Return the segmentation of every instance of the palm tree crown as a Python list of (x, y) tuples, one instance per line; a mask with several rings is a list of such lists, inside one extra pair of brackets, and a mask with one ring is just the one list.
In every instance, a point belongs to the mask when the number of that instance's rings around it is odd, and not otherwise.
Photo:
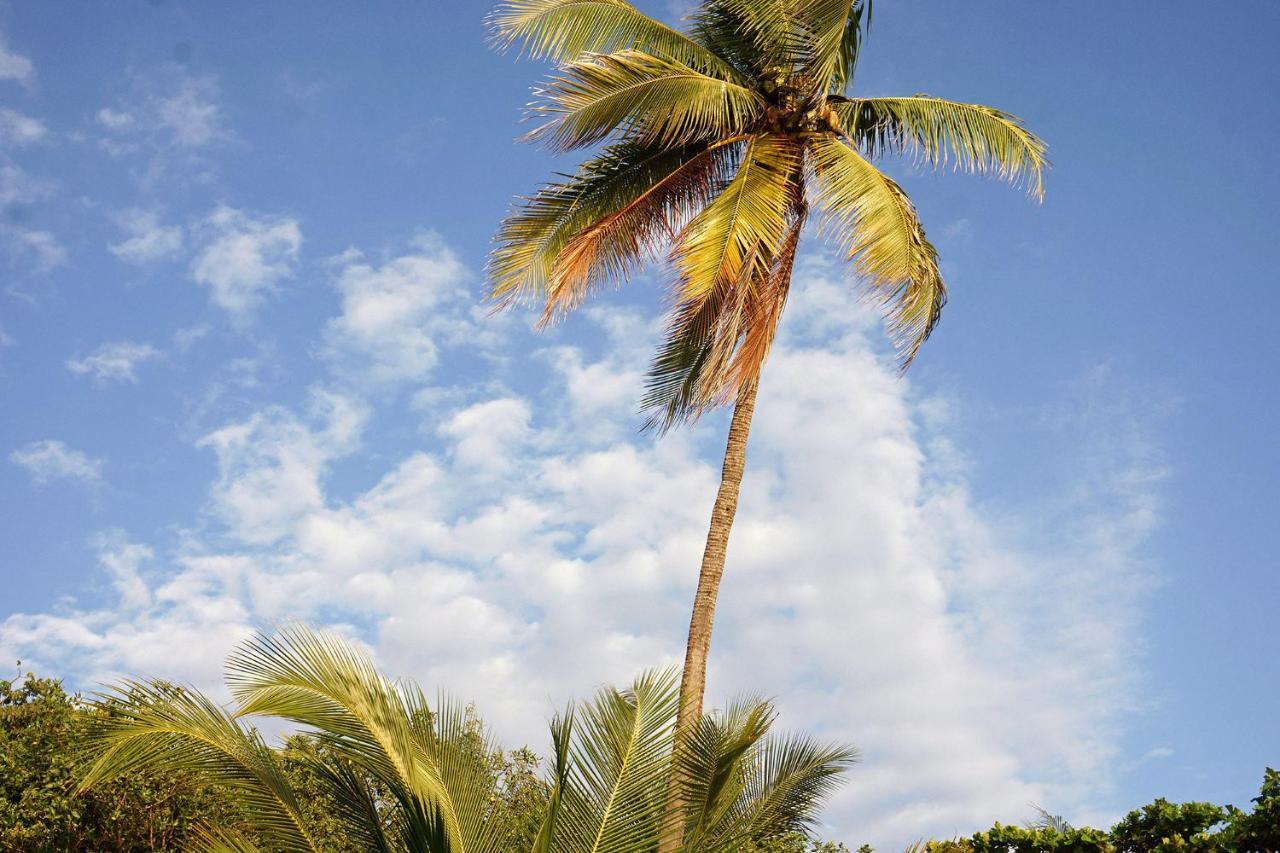
[(664, 248), (671, 272), (671, 310), (666, 339), (653, 361), (644, 402), (652, 424), (667, 427), (735, 399), (756, 380), (773, 340), (788, 292), (797, 245), (811, 206), (871, 297), (882, 306), (904, 369), (936, 325), (947, 294), (936, 255), (904, 190), (872, 164), (886, 154), (906, 154), (935, 167), (945, 164), (1025, 183), (1036, 198), (1042, 194), (1046, 147), (1017, 118), (993, 108), (920, 95), (892, 98), (850, 96), (854, 73), (870, 11), (870, 0), (703, 0), (684, 33), (649, 18), (622, 0), (506, 0), (491, 17), (496, 40), (559, 63), (558, 71), (537, 92), (532, 114), (541, 121), (527, 138), (564, 151), (607, 143), (574, 173), (522, 200), (502, 224), (490, 262), (492, 296), (502, 304), (536, 300), (547, 322), (573, 308), (603, 283), (621, 283)]

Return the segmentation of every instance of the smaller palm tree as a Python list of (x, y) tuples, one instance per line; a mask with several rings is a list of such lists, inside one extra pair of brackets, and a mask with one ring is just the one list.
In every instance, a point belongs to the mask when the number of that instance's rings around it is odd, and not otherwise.
[[(101, 714), (81, 790), (142, 768), (187, 772), (227, 789), (243, 808), (235, 825), (204, 825), (198, 833), (197, 849), (208, 851), (318, 851), (326, 848), (279, 755), (244, 718), (269, 716), (313, 730), (322, 747), (301, 754), (330, 803), (346, 847), (357, 850), (480, 853), (507, 851), (513, 815), (500, 807), (487, 758), (493, 746), (471, 726), (465, 707), (443, 697), (431, 707), (416, 684), (387, 679), (361, 650), (342, 638), (291, 625), (272, 635), (256, 635), (230, 655), (226, 677), (236, 704), (231, 712), (203, 694), (154, 681), (128, 681), (100, 697)], [(856, 756), (854, 750), (801, 737), (771, 736), (774, 713), (768, 701), (742, 700), (701, 719), (686, 743), (674, 748), (679, 684), (674, 670), (642, 674), (627, 690), (608, 689), (553, 720), (551, 758), (535, 853), (634, 853), (658, 849), (668, 777), (679, 779), (684, 805), (681, 850), (740, 852), (761, 841), (805, 829)]]

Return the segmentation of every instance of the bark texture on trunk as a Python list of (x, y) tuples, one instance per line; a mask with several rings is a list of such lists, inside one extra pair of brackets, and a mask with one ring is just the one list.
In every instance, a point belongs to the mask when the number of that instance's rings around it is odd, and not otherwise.
[[(758, 379), (743, 387), (736, 402), (728, 434), (720, 484), (712, 512), (710, 525), (702, 559), (688, 636), (686, 655), (681, 683), (677, 727), (677, 751), (686, 732), (701, 718), (705, 691), (706, 671), (718, 591), (724, 570), (730, 533), (736, 513), (740, 488), (745, 466), (747, 442), (758, 390)], [(683, 804), (674, 768), (669, 782), (660, 853), (673, 853), (680, 850)]]

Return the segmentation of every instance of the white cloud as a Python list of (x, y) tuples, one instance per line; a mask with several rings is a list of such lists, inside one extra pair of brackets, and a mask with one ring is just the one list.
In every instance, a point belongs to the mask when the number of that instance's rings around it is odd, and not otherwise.
[(302, 239), (298, 222), (292, 218), (257, 215), (221, 205), (197, 229), (204, 244), (191, 265), (191, 275), (197, 282), (210, 288), (212, 301), (239, 322), (246, 321), (267, 296), (276, 291), (280, 282), (293, 275)]
[(337, 288), (342, 297), (342, 315), (330, 320), (325, 330), (325, 355), (342, 370), (366, 382), (422, 381), (436, 364), (442, 344), (463, 341), (477, 332), (465, 308), (470, 306), (471, 297), (463, 287), (467, 271), (453, 252), (436, 236), (427, 234), (415, 241), (414, 252), (390, 259), (380, 265), (368, 263), (359, 253), (350, 253), (338, 259)]
[(181, 255), (183, 247), (183, 228), (179, 225), (162, 225), (158, 212), (133, 208), (121, 212), (117, 218), (118, 223), (128, 237), (120, 242), (108, 245), (109, 252), (128, 263), (142, 264), (176, 259)]
[(31, 177), (25, 170), (11, 162), (2, 162), (0, 166), (0, 207), (6, 207), (17, 204), (26, 204), (46, 198), (53, 192), (52, 186), (46, 182)]
[(314, 429), (283, 408), (273, 407), (257, 414), (246, 421), (226, 426), (203, 437), (198, 446), (212, 448), (218, 457), (220, 476), (212, 491), (212, 506), (216, 513), (228, 522), (236, 537), (246, 542), (269, 543), (287, 535), (299, 516), (323, 506), (322, 480), (327, 464), (335, 458), (355, 449), (367, 414), (359, 403), (329, 392), (314, 391), (311, 400), (311, 419), (320, 425)]
[(121, 607), (133, 611), (152, 603), (152, 593), (140, 573), (142, 565), (152, 560), (155, 554), (150, 547), (129, 541), (122, 531), (110, 530), (94, 537), (93, 542), (100, 563), (109, 573)]
[(29, 87), (35, 81), (35, 67), (29, 59), (10, 50), (5, 37), (0, 34), (0, 80), (13, 80)]
[(135, 76), (129, 93), (118, 105), (100, 108), (95, 114), (95, 120), (109, 135), (105, 140), (108, 150), (114, 153), (126, 153), (134, 149), (132, 143), (142, 142), (185, 149), (197, 149), (234, 140), (235, 136), (227, 125), (218, 83), (214, 77), (192, 77), (180, 66), (163, 66)]
[(41, 141), (48, 133), (47, 127), (39, 120), (6, 107), (0, 109), (0, 141), (19, 146), (29, 145)]
[(108, 107), (104, 107), (95, 114), (95, 118), (98, 123), (109, 130), (122, 130), (133, 127), (136, 123), (135, 117), (130, 113)]
[(54, 235), (47, 231), (9, 224), (0, 224), (0, 238), (12, 260), (27, 262), (38, 272), (47, 272), (65, 263), (68, 257), (68, 251)]
[(59, 440), (42, 440), (29, 443), (11, 453), (11, 461), (27, 470), (35, 483), (44, 485), (58, 479), (68, 479), (93, 484), (101, 481), (103, 462), (71, 447)]
[(142, 362), (157, 358), (162, 354), (150, 344), (127, 341), (105, 343), (92, 353), (80, 359), (69, 359), (66, 363), (68, 370), (79, 375), (90, 375), (99, 382), (120, 381), (137, 382), (135, 367)]
[[(817, 265), (800, 271), (794, 298), (764, 381), (712, 650), (711, 699), (755, 689), (780, 697), (783, 725), (855, 742), (866, 756), (828, 813), (828, 836), (889, 845), (1025, 817), (1028, 802), (1047, 802), (1063, 813), (1105, 807), (1137, 665), (1137, 619), (1147, 575), (1140, 551), (1157, 521), (1162, 462), (1123, 405), (1098, 405), (1110, 393), (1105, 375), (1071, 391), (1070, 418), (1047, 418), (1071, 464), (1044, 507), (1001, 507), (974, 499), (953, 423), (961, 403), (921, 399), (872, 346), (873, 325), (847, 288)], [(526, 361), (539, 402), (513, 390), (424, 396), (442, 445), (359, 459), (382, 466), (378, 482), (351, 491), (328, 482), (334, 461), (357, 451), (369, 410), (351, 397), (317, 390), (305, 415), (275, 405), (211, 433), (201, 441), (219, 460), (208, 508), (224, 525), (185, 542), (145, 588), (115, 580), (136, 608), (124, 615), (107, 604), (64, 614), (15, 615), (0, 623), (0, 657), (48, 658), (73, 678), (121, 670), (216, 683), (221, 655), (254, 624), (295, 617), (359, 626), (387, 669), (474, 698), (505, 740), (545, 746), (544, 719), (565, 699), (648, 666), (679, 662), (696, 568), (716, 483), (723, 417), (660, 438), (636, 435), (634, 406), (648, 345), (630, 313), (596, 311), (607, 354), (569, 346)], [(473, 323), (468, 302), (420, 296), (416, 264), (369, 265), (347, 258), (354, 297), (324, 334), (331, 347), (335, 329), (395, 330), (395, 306), (433, 304), (442, 322)], [(400, 361), (360, 348), (375, 338), (344, 338), (374, 366)]]

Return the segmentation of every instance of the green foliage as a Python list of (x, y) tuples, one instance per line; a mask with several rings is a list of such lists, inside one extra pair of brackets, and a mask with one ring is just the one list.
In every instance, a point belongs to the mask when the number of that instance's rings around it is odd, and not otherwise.
[[(625, 690), (606, 688), (552, 725), (553, 757), (547, 778), (538, 777), (539, 758), (527, 749), (508, 753), (495, 746), (472, 708), (442, 699), (429, 706), (417, 685), (384, 677), (361, 649), (338, 637), (291, 625), (272, 635), (257, 635), (233, 652), (226, 671), (236, 706), (230, 711), (196, 691), (174, 689), (160, 682), (129, 682), (93, 706), (90, 763), (80, 785), (90, 792), (142, 771), (171, 773), (219, 786), (239, 811), (202, 814), (186, 849), (213, 851), (429, 851), (439, 853), (529, 850), (562, 853), (635, 853), (655, 850), (663, 830), (662, 807), (673, 765), (688, 802), (681, 849), (701, 853), (740, 853), (759, 841), (803, 832), (856, 755), (852, 750), (799, 737), (772, 736), (773, 709), (765, 702), (741, 702), (700, 721), (699, 737), (675, 749), (677, 698), (675, 672), (647, 672)], [(309, 728), (314, 734), (290, 739), (282, 749), (272, 749), (242, 720), (249, 715), (266, 715)]]
[[(29, 673), (25, 678), (0, 682), (0, 851), (160, 851), (184, 849), (198, 815), (233, 822), (236, 811), (230, 799), (211, 786), (186, 775), (155, 771), (135, 773), (102, 786), (83, 796), (74, 796), (80, 770), (77, 759), (94, 718), (78, 698), (67, 694), (57, 680), (37, 678)], [(108, 708), (94, 713), (110, 713)]]
[(1172, 803), (1163, 798), (1130, 812), (1108, 831), (1069, 826), (1059, 818), (1043, 820), (1030, 827), (1007, 826), (997, 823), (990, 829), (967, 838), (925, 843), (924, 849), (930, 853), (1157, 853), (1184, 851), (1191, 853), (1275, 853), (1280, 850), (1280, 772), (1267, 767), (1259, 796), (1253, 799), (1254, 808), (1250, 811), (1203, 802)]

